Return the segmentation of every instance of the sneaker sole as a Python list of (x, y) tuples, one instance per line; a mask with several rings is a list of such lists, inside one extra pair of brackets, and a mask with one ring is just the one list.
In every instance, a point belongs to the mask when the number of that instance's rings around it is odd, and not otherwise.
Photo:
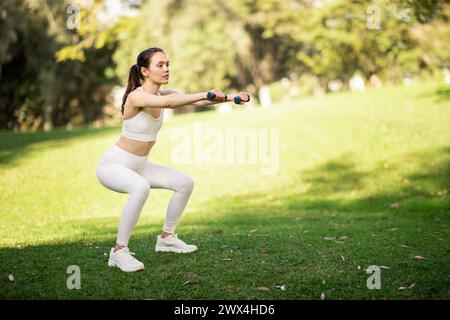
[(155, 252), (166, 252), (183, 253), (191, 253), (196, 251), (197, 249), (198, 248), (191, 250), (185, 250), (176, 248), (168, 247), (157, 247), (159, 246), (155, 247)]
[(134, 272), (142, 270), (144, 270), (144, 266), (133, 269), (134, 268), (128, 269), (129, 268), (124, 268), (120, 266), (115, 262), (113, 260), (109, 259), (108, 262), (108, 266), (111, 267), (116, 267), (120, 269), (121, 271), (126, 272)]

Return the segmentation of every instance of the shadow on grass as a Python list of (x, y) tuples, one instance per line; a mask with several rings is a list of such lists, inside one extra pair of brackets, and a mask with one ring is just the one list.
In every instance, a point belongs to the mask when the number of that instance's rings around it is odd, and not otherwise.
[[(378, 163), (375, 168), (367, 172), (358, 171), (355, 167), (356, 160), (352, 160), (349, 155), (345, 155), (339, 159), (333, 160), (309, 170), (300, 172), (299, 176), (303, 182), (311, 185), (308, 192), (291, 197), (290, 206), (302, 208), (307, 203), (311, 202), (312, 207), (316, 207), (317, 203), (321, 203), (321, 208), (327, 208), (337, 211), (362, 213), (366, 210), (390, 210), (393, 203), (397, 203), (400, 207), (407, 206), (409, 211), (425, 211), (434, 207), (434, 200), (443, 200), (447, 197), (450, 186), (450, 148), (446, 147), (439, 150), (420, 153), (408, 154), (392, 162), (391, 161)], [(411, 165), (416, 164), (419, 169), (415, 173), (404, 176), (397, 176), (387, 190), (378, 191), (362, 197), (358, 197), (358, 192), (373, 186), (372, 184), (394, 179), (389, 176), (399, 170), (395, 166)], [(345, 197), (348, 199), (326, 200), (333, 197), (333, 193), (349, 195), (354, 194), (354, 197)], [(414, 200), (423, 201), (423, 205), (419, 206)]]
[(450, 101), (450, 86), (446, 85), (438, 85), (433, 91), (429, 91), (425, 93), (422, 93), (416, 96), (419, 98), (425, 99), (434, 98), (433, 102), (438, 103), (445, 103)]
[[(388, 168), (382, 163), (369, 172), (358, 172), (355, 168), (356, 160), (349, 154), (297, 173), (299, 183), (265, 193), (256, 193), (219, 199), (203, 204), (205, 213), (213, 210), (217, 214), (207, 219), (193, 217), (179, 227), (182, 239), (197, 244), (201, 250), (191, 255), (158, 254), (154, 252), (155, 237), (160, 226), (138, 225), (134, 232), (130, 245), (147, 267), (142, 273), (128, 274), (108, 269), (106, 256), (115, 240), (118, 220), (109, 218), (74, 223), (84, 232), (84, 239), (22, 248), (4, 248), (0, 250), (1, 298), (62, 298), (103, 299), (120, 298), (143, 299), (317, 299), (323, 291), (329, 299), (449, 299), (449, 255), (448, 240), (449, 216), (448, 189), (450, 185), (450, 147), (438, 150), (406, 155), (400, 160), (418, 164), (418, 170), (404, 177), (388, 190), (373, 192), (368, 196), (346, 198), (335, 195), (364, 189), (391, 173), (393, 163)], [(384, 265), (382, 290), (367, 290), (366, 285), (367, 276), (363, 270), (370, 265)], [(82, 272), (82, 290), (68, 290), (66, 286), (68, 265), (79, 265)], [(17, 277), (14, 282), (7, 282), (9, 272)], [(401, 291), (397, 288), (413, 285), (414, 289)], [(275, 285), (286, 285), (287, 291), (278, 290)], [(415, 260), (416, 255), (426, 256), (425, 260)], [(255, 290), (261, 286), (268, 287), (267, 291)], [(399, 207), (390, 207), (394, 201)], [(208, 216), (203, 212), (199, 212), (202, 217)]]
[(41, 132), (19, 133), (8, 132), (4, 131), (0, 132), (0, 165), (5, 165), (13, 161), (17, 158), (22, 157), (36, 144), (46, 142), (58, 142), (62, 145), (69, 143), (71, 139), (89, 136), (107, 135), (113, 131), (117, 131), (117, 126), (107, 126), (109, 127), (97, 128), (88, 127), (73, 129), (75, 130), (57, 129), (47, 132), (39, 131)]
[(436, 102), (446, 102), (450, 101), (450, 86), (446, 85), (448, 86), (442, 86), (437, 89), (436, 89), (435, 93), (437, 97)]

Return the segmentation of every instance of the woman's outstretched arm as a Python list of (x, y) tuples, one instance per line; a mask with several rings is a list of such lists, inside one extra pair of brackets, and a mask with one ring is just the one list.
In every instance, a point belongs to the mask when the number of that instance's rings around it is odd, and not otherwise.
[[(224, 101), (215, 101), (217, 100), (210, 101), (206, 99), (207, 100), (204, 100), (192, 103), (189, 105), (200, 106), (207, 106), (212, 105), (223, 102)], [(166, 96), (176, 94), (184, 94), (181, 92), (173, 89), (170, 89), (166, 90), (160, 90), (161, 95)]]
[[(246, 101), (247, 97), (242, 96), (242, 91), (241, 94), (231, 94), (227, 95), (227, 99), (226, 101), (222, 100), (211, 100), (213, 101), (206, 100), (200, 101), (193, 103), (191, 103), (191, 105), (200, 106), (207, 106), (214, 105), (220, 103), (228, 102), (233, 101), (234, 97), (239, 96), (240, 96), (243, 101), (243, 102), (241, 104), (245, 103), (244, 101)], [(173, 89), (169, 89), (167, 90), (160, 90), (161, 95), (166, 96), (166, 95), (179, 94), (183, 92), (181, 92)]]
[(177, 93), (166, 95), (159, 96), (148, 93), (141, 90), (136, 90), (129, 95), (130, 102), (134, 107), (155, 108), (175, 108), (196, 103), (200, 101), (207, 100), (207, 92), (195, 93), (193, 94)]

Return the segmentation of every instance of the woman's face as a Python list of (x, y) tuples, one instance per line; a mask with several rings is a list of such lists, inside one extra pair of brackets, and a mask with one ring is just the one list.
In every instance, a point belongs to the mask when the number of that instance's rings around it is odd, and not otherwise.
[(157, 52), (152, 56), (150, 65), (148, 71), (148, 76), (150, 81), (154, 83), (161, 84), (167, 84), (169, 80), (169, 62), (168, 58), (166, 54), (162, 52)]

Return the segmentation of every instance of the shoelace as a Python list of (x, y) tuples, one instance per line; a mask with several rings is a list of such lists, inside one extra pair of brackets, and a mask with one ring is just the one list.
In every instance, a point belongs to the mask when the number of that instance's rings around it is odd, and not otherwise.
[(134, 252), (130, 252), (128, 248), (127, 248), (126, 252), (127, 252), (131, 255), (135, 255), (135, 253)]
[(136, 261), (134, 260), (138, 261), (133, 257), (135, 254), (134, 252), (130, 252), (128, 247), (125, 247), (121, 250), (124, 250), (125, 253), (128, 253), (128, 255), (126, 255), (128, 261)]
[(179, 246), (186, 248), (191, 246), (193, 245), (189, 245), (185, 243), (185, 242), (178, 238), (177, 234), (174, 234), (168, 238), (174, 238), (175, 243)]
[(172, 237), (174, 238), (176, 243), (178, 243), (178, 245), (184, 246), (188, 246), (185, 242), (178, 238), (177, 234), (174, 234)]

